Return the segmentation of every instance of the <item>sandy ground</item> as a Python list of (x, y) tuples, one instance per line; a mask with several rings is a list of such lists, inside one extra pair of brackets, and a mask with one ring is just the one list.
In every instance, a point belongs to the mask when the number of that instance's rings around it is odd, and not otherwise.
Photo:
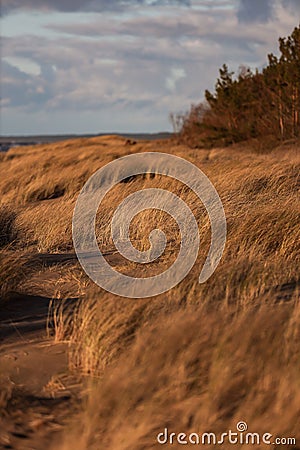
[[(55, 343), (49, 320), (49, 308), (54, 292), (53, 287), (60, 276), (59, 272), (64, 264), (73, 263), (77, 260), (75, 253), (63, 254), (38, 254), (32, 256), (36, 261), (40, 261), (44, 269), (27, 282), (31, 292), (13, 293), (7, 298), (0, 311), (0, 405), (6, 404), (5, 408), (0, 409), (0, 449), (29, 450), (42, 450), (47, 449), (60, 440), (60, 433), (66, 426), (80, 405), (81, 399), (84, 394), (84, 384), (78, 375), (70, 372), (68, 366), (68, 343)], [(114, 254), (106, 254), (107, 259), (112, 263), (118, 263)], [(72, 298), (65, 300), (70, 304), (75, 304), (78, 298)]]
[[(79, 402), (79, 380), (75, 380), (73, 375), (68, 371), (67, 348), (67, 343), (55, 343), (47, 330), (47, 323), (48, 311), (51, 298), (36, 295), (12, 294), (0, 311), (0, 404), (5, 402), (6, 406), (2, 411), (0, 419), (0, 449), (31, 450), (48, 449), (54, 439), (59, 439), (59, 433), (66, 424), (70, 418), (70, 411), (74, 412)], [(43, 276), (48, 276), (46, 271)]]

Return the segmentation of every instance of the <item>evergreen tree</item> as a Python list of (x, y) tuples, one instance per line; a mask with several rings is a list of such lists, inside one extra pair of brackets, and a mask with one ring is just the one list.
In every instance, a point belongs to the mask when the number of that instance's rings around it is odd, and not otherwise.
[(268, 64), (260, 73), (257, 69), (254, 73), (248, 68), (242, 66), (236, 78), (225, 63), (220, 70), (213, 94), (206, 89), (205, 96), (207, 105), (194, 105), (188, 115), (180, 116), (181, 134), (187, 141), (191, 135), (194, 143), (198, 141), (199, 145), (220, 143), (225, 144), (252, 138), (264, 138), (268, 135), (281, 140), (300, 137), (300, 24), (288, 38), (279, 38), (279, 57), (272, 54), (268, 54)]

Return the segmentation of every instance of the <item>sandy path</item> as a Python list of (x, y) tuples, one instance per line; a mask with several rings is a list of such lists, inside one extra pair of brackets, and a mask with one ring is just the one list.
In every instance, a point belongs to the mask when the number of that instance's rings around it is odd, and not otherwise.
[(0, 449), (31, 450), (43, 450), (50, 448), (52, 440), (58, 438), (58, 434), (70, 419), (70, 411), (73, 413), (78, 405), (79, 384), (68, 371), (67, 350), (67, 343), (55, 344), (46, 334), (46, 324), (50, 299), (36, 296), (14, 295), (2, 308), (0, 314)]

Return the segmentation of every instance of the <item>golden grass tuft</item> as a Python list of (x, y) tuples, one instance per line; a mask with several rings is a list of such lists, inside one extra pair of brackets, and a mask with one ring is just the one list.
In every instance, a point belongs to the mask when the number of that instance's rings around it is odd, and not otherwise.
[(243, 310), (215, 308), (184, 308), (171, 314), (158, 316), (148, 325), (140, 328), (133, 343), (91, 388), (87, 406), (66, 438), (61, 448), (97, 449), (101, 446), (118, 450), (157, 448), (156, 437), (166, 426), (170, 432), (198, 433), (212, 431), (220, 435), (230, 429), (236, 430), (236, 424), (242, 420), (248, 423), (249, 431), (260, 433), (270, 432), (275, 436), (300, 438), (298, 423), (300, 399), (299, 376), (300, 313), (299, 305), (272, 305), (268, 304)]
[(16, 225), (16, 214), (10, 206), (5, 204), (0, 206), (0, 248), (7, 246), (14, 243), (16, 241), (18, 233)]

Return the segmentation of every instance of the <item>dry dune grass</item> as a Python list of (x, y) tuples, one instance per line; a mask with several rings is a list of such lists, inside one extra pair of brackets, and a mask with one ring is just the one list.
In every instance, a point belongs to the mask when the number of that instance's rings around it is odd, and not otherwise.
[[(300, 331), (299, 288), (300, 238), (299, 224), (300, 206), (298, 194), (300, 166), (299, 146), (282, 147), (267, 155), (255, 154), (245, 147), (195, 151), (173, 142), (140, 142), (129, 146), (124, 139), (111, 136), (12, 150), (1, 159), (0, 166), (3, 174), (0, 178), (1, 204), (14, 204), (13, 217), (25, 251), (59, 253), (72, 251), (71, 221), (74, 205), (80, 189), (92, 173), (105, 164), (129, 153), (145, 151), (160, 151), (184, 157), (197, 165), (206, 173), (217, 189), (224, 205), (228, 228), (227, 242), (223, 258), (214, 275), (203, 285), (198, 285), (198, 277), (210, 243), (210, 226), (205, 210), (193, 194), (179, 183), (162, 177), (137, 177), (112, 189), (98, 211), (96, 226), (98, 242), (101, 248), (110, 253), (116, 252), (110, 234), (110, 220), (116, 207), (129, 194), (143, 188), (156, 187), (170, 190), (181, 197), (191, 208), (199, 223), (201, 246), (197, 262), (188, 277), (171, 291), (148, 300), (134, 300), (116, 297), (91, 284), (75, 265), (67, 268), (65, 276), (75, 287), (81, 298), (76, 307), (56, 303), (51, 312), (57, 340), (67, 340), (70, 344), (69, 363), (72, 370), (81, 371), (93, 380), (82, 411), (57, 448), (132, 450), (156, 448), (156, 434), (166, 426), (173, 432), (222, 432), (234, 427), (239, 420), (246, 420), (253, 431), (300, 439), (298, 423), (300, 411), (300, 372), (299, 357)], [(159, 264), (151, 269), (117, 258), (112, 262), (122, 272), (144, 277), (170, 266), (179, 249), (179, 236), (176, 224), (166, 214), (146, 210), (135, 218), (131, 227), (131, 240), (138, 249), (147, 250), (149, 232), (157, 227), (165, 230), (170, 241)]]
[(13, 210), (9, 205), (0, 206), (0, 249), (15, 242), (18, 234), (15, 222), (16, 218), (16, 214)]
[(0, 287), (0, 303), (1, 305), (10, 293), (19, 287), (20, 283), (32, 272), (34, 266), (36, 267), (36, 261), (33, 262), (28, 252), (20, 251), (20, 246), (19, 239), (20, 239), (18, 226), (16, 224), (16, 213), (10, 205), (2, 205), (0, 209), (0, 278), (1, 282)]
[(0, 278), (1, 282), (0, 287), (0, 307), (2, 307), (6, 301), (8, 301), (11, 295), (18, 291), (20, 291), (25, 281), (34, 273), (35, 273), (41, 269), (40, 261), (28, 251), (15, 251), (9, 246), (1, 250), (0, 255)]
[[(140, 328), (131, 347), (126, 350), (91, 389), (86, 409), (66, 439), (62, 449), (93, 449), (106, 448), (120, 450), (139, 450), (160, 447), (156, 442), (156, 435), (167, 427), (169, 432), (200, 433), (212, 431), (218, 435), (230, 429), (236, 430), (236, 424), (241, 420), (247, 421), (250, 431), (263, 434), (267, 431), (275, 436), (300, 438), (299, 431), (300, 396), (299, 383), (299, 347), (300, 341), (299, 306), (267, 304), (260, 307), (250, 307), (241, 311), (205, 308), (183, 308), (170, 314), (162, 314), (154, 318), (149, 325)], [(178, 443), (169, 448), (182, 448)], [(212, 444), (207, 448), (216, 448)]]

